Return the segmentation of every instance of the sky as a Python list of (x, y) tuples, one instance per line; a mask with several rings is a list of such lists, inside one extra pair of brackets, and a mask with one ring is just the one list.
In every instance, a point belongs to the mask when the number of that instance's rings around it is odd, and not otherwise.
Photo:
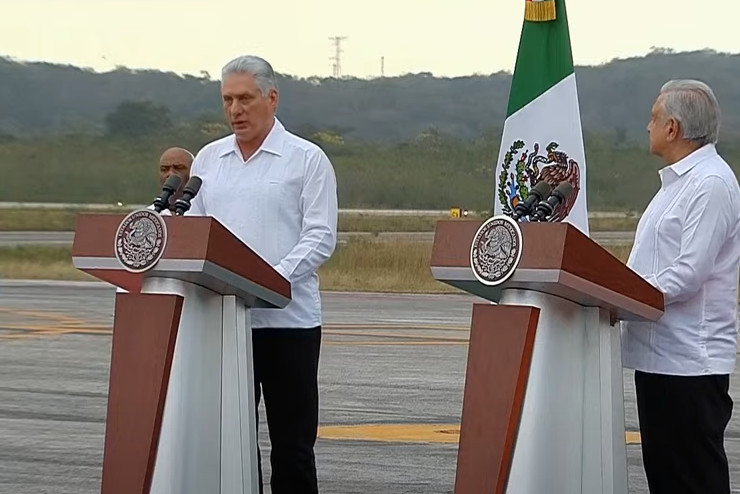
[[(64, 63), (106, 72), (120, 65), (136, 69), (153, 69), (198, 75), (205, 70), (218, 80), (221, 66), (238, 55), (253, 54), (267, 59), (277, 72), (303, 77), (332, 75), (334, 44), (329, 38), (343, 35), (341, 61), (343, 76), (380, 77), (382, 56), (385, 76), (422, 72), (451, 77), (513, 70), (523, 18), (524, 0), (85, 0), (0, 0), (0, 55), (18, 60)], [(578, 65), (595, 65), (619, 58), (644, 55), (656, 46), (680, 51), (710, 48), (721, 52), (740, 53), (740, 36), (737, 31), (740, 3), (735, 0), (622, 0), (616, 1), (566, 0), (574, 61)]]

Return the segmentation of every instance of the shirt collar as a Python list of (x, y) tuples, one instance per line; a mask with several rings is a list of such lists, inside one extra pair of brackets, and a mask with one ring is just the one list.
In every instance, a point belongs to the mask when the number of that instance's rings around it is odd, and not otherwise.
[(710, 143), (705, 145), (691, 153), (682, 159), (671, 165), (663, 168), (659, 170), (659, 174), (663, 183), (669, 182), (678, 178), (684, 175), (690, 171), (701, 162), (710, 157), (716, 154), (716, 148), (714, 144)]
[[(283, 147), (285, 139), (285, 127), (275, 116), (273, 126), (261, 145), (257, 150), (252, 157), (256, 156), (263, 151), (278, 156), (282, 156)], [(241, 153), (238, 147), (235, 135), (233, 133), (222, 147), (219, 157), (224, 157), (232, 153), (241, 156)]]

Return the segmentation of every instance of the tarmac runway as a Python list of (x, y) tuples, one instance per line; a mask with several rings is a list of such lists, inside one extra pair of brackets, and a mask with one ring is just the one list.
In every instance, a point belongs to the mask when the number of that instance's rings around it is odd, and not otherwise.
[[(453, 295), (389, 295), (346, 293), (323, 293), (325, 320), (320, 368), (321, 427), (316, 448), (321, 493), (381, 493), (451, 493), (454, 485), (457, 447), (467, 353), (468, 330), (474, 297)], [(113, 287), (97, 283), (0, 282), (0, 494), (89, 494), (100, 491), (114, 295)], [(628, 469), (631, 493), (647, 493), (637, 435), (628, 433)], [(740, 420), (733, 415), (726, 438), (734, 491), (740, 493)], [(624, 372), (626, 424), (628, 432), (638, 430), (631, 371)], [(269, 479), (269, 444), (263, 409), (260, 438), (265, 474)], [(732, 396), (740, 396), (740, 381), (736, 374), (731, 382)]]

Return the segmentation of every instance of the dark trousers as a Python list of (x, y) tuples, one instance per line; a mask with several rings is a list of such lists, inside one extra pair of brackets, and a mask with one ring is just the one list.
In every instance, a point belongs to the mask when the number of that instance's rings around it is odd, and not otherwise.
[(645, 373), (636, 370), (635, 381), (644, 466), (651, 494), (730, 494), (728, 462), (724, 448), (724, 432), (732, 413), (733, 402), (728, 393), (729, 375), (677, 376)]
[[(270, 462), (271, 466), (271, 488), (273, 494), (318, 494), (318, 487), (314, 451), (318, 425), (318, 367), (321, 337), (321, 327), (309, 329), (253, 328), (253, 347), (255, 378), (255, 393), (256, 407), (259, 406), (261, 395), (264, 395), (266, 415), (271, 446)], [(258, 447), (260, 493), (262, 493), (262, 479), (261, 456)]]

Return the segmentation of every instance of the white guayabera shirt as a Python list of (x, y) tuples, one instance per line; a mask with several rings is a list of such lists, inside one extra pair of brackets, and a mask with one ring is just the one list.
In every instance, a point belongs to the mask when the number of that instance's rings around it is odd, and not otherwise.
[(283, 309), (252, 309), (252, 327), (307, 328), (321, 325), (321, 305), (317, 269), (335, 251), (338, 210), (335, 173), (329, 159), (319, 147), (288, 132), (276, 118), (273, 127), (259, 149), (245, 161), (233, 134), (205, 146), (194, 159), (190, 175), (202, 178), (202, 188), (193, 200), (189, 214), (214, 217), (292, 283), (292, 301)]
[(637, 227), (635, 241), (628, 265), (665, 294), (665, 314), (656, 323), (622, 322), (622, 346), (624, 366), (646, 372), (676, 375), (728, 374), (734, 370), (737, 345), (738, 277), (740, 266), (740, 190), (737, 179), (729, 166), (718, 154), (714, 145), (708, 144), (678, 162), (660, 170), (661, 188), (647, 207)]

